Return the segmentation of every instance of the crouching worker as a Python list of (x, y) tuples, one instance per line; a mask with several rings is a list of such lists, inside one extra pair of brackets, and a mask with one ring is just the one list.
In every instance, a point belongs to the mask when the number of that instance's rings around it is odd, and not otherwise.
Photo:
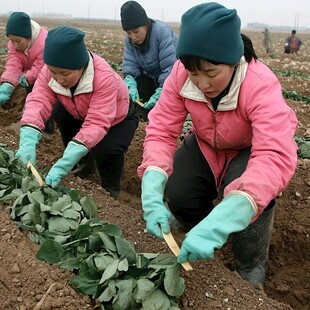
[[(238, 273), (254, 287), (261, 287), (265, 279), (265, 269), (273, 224), (276, 197), (288, 184), (294, 174), (297, 162), (297, 148), (294, 139), (297, 122), (295, 114), (283, 98), (280, 83), (272, 71), (257, 58), (250, 39), (240, 34), (240, 20), (236, 11), (213, 2), (195, 6), (182, 15), (177, 51), (179, 58), (166, 81), (160, 99), (149, 114), (149, 122), (146, 131), (142, 164), (138, 167), (138, 174), (142, 179), (142, 204), (148, 232), (162, 239), (162, 232), (168, 233), (172, 224), (178, 222), (187, 232), (181, 247), (178, 262), (193, 261), (212, 258), (215, 250), (221, 248), (231, 234), (235, 266)], [(192, 132), (186, 135), (180, 147), (176, 150), (176, 141), (189, 112), (192, 120)], [(215, 203), (219, 197), (219, 203)]]
[[(26, 94), (27, 95), (31, 92), (35, 81), (37, 78), (44, 64), (43, 59), (44, 44), (48, 31), (33, 20), (24, 12), (13, 12), (9, 17), (6, 26), (6, 34), (9, 40), (8, 45), (8, 51), (7, 60), (4, 71), (1, 76), (0, 97), (0, 106), (5, 106), (9, 101), (15, 89), (18, 85), (25, 88)], [(53, 122), (51, 118), (47, 123), (44, 130), (49, 133), (53, 133)]]
[(122, 27), (126, 33), (123, 60), (123, 72), (124, 80), (128, 87), (131, 99), (134, 103), (138, 99), (143, 101), (144, 105), (142, 109), (138, 104), (137, 107), (138, 113), (141, 121), (147, 121), (147, 115), (157, 102), (162, 90), (162, 86), (170, 72), (176, 59), (176, 46), (177, 36), (171, 27), (161, 21), (152, 19), (148, 17), (143, 7), (137, 1), (127, 1), (122, 5), (120, 14)]
[(34, 163), (36, 158), (36, 147), (41, 138), (41, 132), (44, 127), (44, 123), (50, 116), (54, 108), (55, 122), (56, 120), (61, 133), (65, 148), (63, 155), (52, 167), (48, 173), (45, 180), (46, 184), (56, 188), (63, 178), (76, 166), (88, 160), (90, 155), (94, 158), (101, 182), (101, 186), (107, 190), (115, 198), (119, 195), (124, 166), (124, 156), (131, 142), (139, 122), (136, 114), (129, 109), (129, 98), (127, 86), (119, 75), (110, 67), (106, 61), (97, 55), (87, 50), (84, 40), (85, 33), (77, 29), (65, 26), (60, 26), (49, 31), (45, 44), (44, 55), (45, 64), (39, 76), (31, 94), (27, 97), (25, 110), (21, 122), (20, 139), (19, 148), (16, 154), (25, 165), (29, 160)]

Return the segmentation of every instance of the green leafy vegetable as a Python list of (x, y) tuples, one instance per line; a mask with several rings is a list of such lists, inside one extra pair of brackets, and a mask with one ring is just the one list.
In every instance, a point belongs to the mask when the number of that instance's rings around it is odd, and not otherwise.
[(121, 228), (113, 224), (103, 221), (97, 217), (97, 208), (95, 203), (90, 197), (82, 197), (79, 191), (62, 186), (55, 189), (40, 186), (28, 169), (24, 169), (20, 162), (15, 157), (15, 153), (0, 145), (0, 200), (12, 200), (11, 217), (20, 228), (28, 231), (30, 239), (42, 245), (36, 255), (39, 260), (43, 260), (50, 264), (57, 264), (62, 268), (73, 271), (76, 275), (69, 279), (70, 284), (77, 290), (101, 302), (105, 309), (121, 310), (132, 309), (179, 309), (177, 299), (184, 292), (184, 279), (179, 276), (180, 266), (176, 261), (176, 257), (171, 254), (145, 253), (137, 253), (133, 243), (123, 238)]

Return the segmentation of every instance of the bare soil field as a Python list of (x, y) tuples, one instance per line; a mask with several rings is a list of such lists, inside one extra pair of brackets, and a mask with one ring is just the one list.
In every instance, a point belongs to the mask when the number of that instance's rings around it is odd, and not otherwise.
[[(288, 187), (278, 199), (269, 260), (267, 266), (267, 278), (264, 291), (254, 290), (234, 272), (230, 270), (231, 259), (230, 240), (222, 249), (217, 251), (214, 259), (192, 263), (194, 270), (190, 272), (181, 271), (181, 275), (185, 280), (185, 292), (179, 299), (180, 308), (185, 310), (224, 309), (246, 310), (251, 309), (290, 309), (303, 310), (310, 309), (310, 213), (309, 209), (310, 195), (310, 160), (300, 158), (296, 173)], [(0, 203), (0, 309), (11, 310), (46, 309), (79, 310), (101, 308), (87, 296), (76, 291), (69, 285), (68, 278), (73, 275), (55, 265), (50, 265), (34, 257), (40, 246), (32, 242), (25, 231), (20, 231), (10, 217), (11, 203)], [(122, 228), (124, 238), (132, 241), (140, 252), (163, 253), (171, 253), (166, 243), (146, 233), (141, 207), (140, 194), (140, 182), (135, 171), (141, 162), (145, 123), (140, 124), (127, 154), (121, 194), (116, 201), (98, 185), (98, 176), (94, 174), (84, 181), (69, 174), (62, 183), (94, 199), (98, 208), (98, 217)], [(301, 51), (296, 55), (283, 54), (284, 41), (290, 32), (270, 32), (274, 51), (268, 55), (263, 48), (263, 37), (262, 30), (246, 30), (242, 31), (251, 38), (259, 58), (275, 72), (287, 92), (293, 91), (303, 96), (287, 98), (287, 102), (295, 111), (299, 120), (299, 124), (296, 135), (306, 138), (310, 137), (310, 106), (302, 98), (310, 98), (310, 33), (298, 33), (304, 44)], [(108, 60), (112, 67), (121, 74), (121, 69), (124, 34), (119, 24), (91, 23), (83, 21), (36, 20), (42, 25), (49, 29), (59, 25), (67, 24), (85, 31), (88, 48)], [(17, 88), (10, 102), (4, 108), (0, 108), (0, 143), (7, 144), (10, 149), (17, 150), (19, 140), (19, 125), (25, 98), (24, 88)], [(37, 164), (41, 171), (46, 172), (62, 155), (63, 147), (58, 129), (52, 136), (44, 136), (37, 150)], [(5, 19), (0, 20), (0, 74), (2, 73), (6, 59)], [(185, 237), (183, 231), (172, 231), (179, 245)], [(55, 284), (47, 296), (43, 295)], [(43, 305), (37, 305), (44, 296)]]

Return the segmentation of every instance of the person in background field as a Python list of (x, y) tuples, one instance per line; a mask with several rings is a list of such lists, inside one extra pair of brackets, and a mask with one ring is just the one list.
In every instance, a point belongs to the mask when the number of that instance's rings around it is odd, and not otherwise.
[(286, 39), (284, 49), (284, 53), (297, 53), (297, 52), (300, 48), (302, 44), (302, 42), (300, 38), (296, 35), (296, 30), (292, 30), (291, 35)]
[(123, 61), (123, 75), (125, 83), (129, 86), (130, 99), (134, 102), (139, 98), (145, 104), (142, 109), (137, 105), (138, 112), (142, 121), (147, 121), (148, 112), (154, 107), (161, 93), (163, 84), (170, 72), (176, 60), (176, 49), (177, 35), (168, 25), (158, 20), (150, 19), (141, 5), (135, 1), (128, 1), (122, 5), (120, 13), (121, 17), (122, 28), (126, 33)]
[(48, 173), (45, 180), (46, 184), (56, 188), (61, 180), (79, 163), (91, 153), (96, 163), (102, 185), (115, 199), (119, 194), (124, 165), (124, 156), (133, 137), (139, 122), (138, 118), (134, 109), (130, 109), (130, 102), (127, 86), (122, 79), (109, 65), (106, 61), (97, 55), (87, 50), (84, 40), (85, 33), (77, 29), (65, 26), (60, 26), (49, 31), (46, 40), (44, 52), (44, 60), (45, 64), (35, 84), (32, 92), (27, 96), (25, 110), (21, 120), (19, 148), (16, 155), (25, 165), (29, 160), (34, 164), (36, 157), (36, 147), (41, 138), (41, 132), (44, 127), (44, 123), (50, 116), (54, 108), (54, 117), (61, 133), (65, 148), (63, 155), (52, 167)]
[[(150, 113), (144, 144), (143, 160), (137, 171), (142, 180), (142, 205), (147, 231), (160, 238), (173, 227), (182, 226), (187, 232), (177, 259), (179, 263), (212, 258), (215, 250), (220, 248), (226, 243), (228, 236), (232, 235), (232, 248), (234, 256), (234, 267), (240, 275), (254, 287), (262, 288), (265, 278), (265, 269), (273, 224), (276, 197), (288, 184), (294, 174), (297, 163), (297, 148), (294, 138), (297, 122), (296, 115), (283, 98), (280, 83), (271, 70), (257, 59), (251, 40), (240, 32), (241, 21), (235, 9), (229, 9), (215, 2), (211, 2), (194, 6), (182, 15), (177, 48), (178, 59), (166, 81), (159, 101)], [(186, 136), (178, 149), (176, 142), (188, 113), (192, 119), (192, 130)]]
[[(13, 12), (9, 17), (6, 26), (6, 34), (9, 39), (7, 60), (4, 72), (2, 74), (0, 80), (0, 106), (3, 107), (7, 103), (8, 103), (15, 89), (18, 85), (25, 88), (27, 95), (32, 91), (33, 85), (38, 76), (39, 73), (44, 64), (43, 57), (44, 44), (48, 31), (30, 18), (25, 12)], [(46, 127), (46, 132), (53, 133), (53, 121), (49, 120)]]
[(263, 41), (263, 45), (265, 50), (268, 54), (272, 52), (272, 43), (269, 30), (268, 28), (265, 28), (263, 32), (264, 37)]

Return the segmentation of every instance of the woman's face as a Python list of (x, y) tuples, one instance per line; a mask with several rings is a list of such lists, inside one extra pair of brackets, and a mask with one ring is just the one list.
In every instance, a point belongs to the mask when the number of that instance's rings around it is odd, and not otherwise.
[(138, 44), (139, 45), (143, 43), (146, 38), (147, 34), (148, 27), (146, 26), (142, 26), (135, 29), (126, 31), (126, 32), (128, 36), (133, 42), (134, 44)]
[(83, 72), (84, 68), (78, 69), (79, 70), (74, 70), (56, 67), (49, 65), (48, 64), (48, 69), (49, 69), (51, 73), (53, 78), (63, 87), (68, 89), (76, 85), (78, 82)]
[(189, 77), (190, 79), (195, 85), (198, 88), (204, 93), (206, 97), (210, 98), (214, 98), (218, 96), (228, 86), (234, 72), (236, 65), (229, 65), (223, 64), (215, 65), (207, 61), (202, 61), (202, 70), (192, 71), (188, 71)]
[(16, 50), (20, 52), (24, 52), (27, 49), (29, 42), (30, 39), (29, 39), (22, 37), (10, 34), (8, 36), (9, 39), (13, 44)]

